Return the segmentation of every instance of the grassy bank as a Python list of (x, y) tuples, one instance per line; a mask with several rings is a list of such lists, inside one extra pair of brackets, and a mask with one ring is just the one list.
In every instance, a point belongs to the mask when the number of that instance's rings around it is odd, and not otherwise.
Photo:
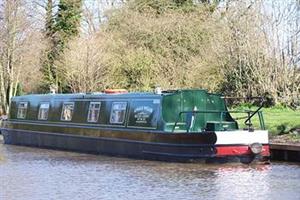
[[(264, 108), (262, 109), (266, 128), (270, 133), (273, 136), (282, 134), (287, 133), (296, 128), (300, 128), (300, 110), (293, 110), (288, 108), (280, 107), (274, 107), (270, 108)], [(245, 107), (242, 106), (233, 108), (229, 109), (231, 110), (238, 110), (236, 111), (245, 110), (254, 110), (258, 108), (256, 107)], [(259, 127), (259, 123), (258, 116), (254, 116), (252, 123), (254, 124), (254, 127)], [(238, 121), (241, 127), (243, 127), (245, 119), (243, 119)], [(246, 115), (240, 114), (231, 114), (235, 117), (240, 117)]]

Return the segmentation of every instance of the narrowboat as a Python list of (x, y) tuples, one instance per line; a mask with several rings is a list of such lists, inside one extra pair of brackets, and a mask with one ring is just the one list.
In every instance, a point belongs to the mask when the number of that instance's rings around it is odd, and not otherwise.
[[(14, 97), (11, 101), (9, 116), (1, 128), (5, 144), (20, 145), (82, 152), (140, 159), (179, 162), (190, 162), (219, 163), (234, 162), (249, 163), (254, 162), (267, 163), (270, 157), (268, 138), (268, 132), (264, 127), (263, 117), (260, 110), (252, 111), (247, 111), (246, 124), (243, 129), (239, 129), (239, 124), (231, 115), (226, 106), (224, 96), (217, 94), (209, 93), (205, 90), (189, 89), (185, 90), (160, 91), (145, 93), (127, 93), (122, 90), (118, 91), (111, 90), (99, 93), (56, 94), (28, 95)], [(254, 115), (258, 115), (261, 127), (255, 130), (252, 125), (251, 119)]]

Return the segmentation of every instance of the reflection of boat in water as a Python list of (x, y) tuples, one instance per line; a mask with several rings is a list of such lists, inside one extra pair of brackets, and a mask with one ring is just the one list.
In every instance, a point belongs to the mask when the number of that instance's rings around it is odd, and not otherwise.
[(268, 132), (264, 130), (261, 112), (250, 112), (248, 121), (255, 114), (259, 114), (262, 130), (255, 130), (249, 125), (248, 129), (239, 130), (238, 125), (227, 110), (224, 99), (220, 95), (207, 93), (203, 90), (177, 90), (158, 93), (125, 93), (65, 94), (29, 95), (16, 97), (12, 99), (9, 118), (1, 128), (6, 144), (11, 144), (68, 150), (154, 160), (189, 162), (222, 162), (235, 161), (248, 163), (254, 160), (269, 161)]

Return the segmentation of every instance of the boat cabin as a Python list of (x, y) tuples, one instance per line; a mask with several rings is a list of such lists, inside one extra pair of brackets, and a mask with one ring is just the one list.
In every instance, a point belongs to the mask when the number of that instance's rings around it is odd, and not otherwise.
[(211, 94), (204, 90), (176, 90), (174, 91), (167, 91), (160, 94), (152, 93), (97, 93), (59, 94), (29, 95), (14, 97), (12, 100), (10, 114), (10, 120), (24, 121), (28, 122), (32, 121), (42, 123), (56, 123), (88, 126), (95, 127), (121, 127), (131, 129), (149, 129), (166, 132), (195, 132), (225, 130), (234, 130), (238, 129), (237, 123), (230, 115), (227, 110), (224, 99), (218, 94)]

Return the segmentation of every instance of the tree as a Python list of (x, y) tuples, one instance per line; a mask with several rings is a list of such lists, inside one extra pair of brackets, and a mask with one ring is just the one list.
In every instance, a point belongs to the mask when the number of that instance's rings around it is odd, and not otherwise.
[[(273, 4), (266, 9), (269, 11), (261, 12), (266, 5), (260, 1), (254, 1), (252, 2), (241, 2), (233, 4), (229, 4), (225, 13), (223, 13), (223, 24), (222, 29), (223, 37), (229, 42), (223, 44), (218, 50), (223, 57), (223, 62), (221, 70), (224, 81), (220, 83), (221, 92), (231, 96), (262, 96), (266, 95), (272, 98), (274, 104), (281, 103), (287, 105), (293, 105), (299, 98), (300, 87), (299, 60), (299, 47), (298, 40), (296, 36), (300, 33), (297, 21), (299, 22), (299, 11), (295, 2), (282, 4), (278, 7)], [(281, 31), (285, 31), (283, 35)]]
[(20, 46), (22, 46), (24, 39), (23, 35), (26, 27), (26, 21), (22, 18), (24, 18), (24, 13), (23, 6), (20, 0), (7, 0), (3, 2), (3, 7), (1, 19), (0, 24), (1, 27), (0, 32), (1, 35), (0, 40), (1, 45), (0, 52), (0, 83), (1, 105), (1, 109), (3, 113), (7, 113), (9, 109), (10, 100), (12, 96), (16, 94), (19, 82), (20, 72), (20, 64), (22, 61), (21, 50)]
[(42, 80), (43, 82), (41, 86), (43, 91), (48, 91), (50, 88), (50, 86), (54, 85), (56, 81), (55, 80), (55, 76), (56, 72), (54, 62), (57, 58), (57, 54), (55, 44), (55, 39), (56, 41), (55, 34), (55, 24), (53, 12), (54, 5), (52, 0), (47, 0), (46, 11), (45, 28), (44, 33), (44, 37), (47, 42), (47, 49), (45, 50), (42, 62), (42, 66), (41, 70), (43, 74), (43, 78)]
[(81, 38), (77, 38), (71, 42), (70, 41), (69, 47), (66, 51), (64, 55), (64, 61), (65, 69), (63, 74), (65, 80), (70, 88), (71, 92), (90, 92), (101, 91), (102, 89), (110, 86), (112, 80), (109, 80), (107, 74), (109, 73), (109, 69), (107, 67), (106, 60), (108, 59), (107, 54), (104, 53), (105, 49), (102, 45), (105, 45), (105, 38), (94, 35), (86, 38), (82, 37)]
[(44, 82), (41, 88), (45, 91), (49, 90), (50, 87), (54, 85), (61, 92), (66, 91), (66, 85), (63, 78), (61, 74), (62, 69), (60, 69), (61, 61), (65, 50), (70, 40), (79, 34), (80, 23), (81, 15), (81, 0), (60, 0), (58, 6), (58, 10), (55, 17), (52, 13), (53, 9), (53, 4), (52, 0), (48, 0), (46, 11), (46, 15), (45, 36), (48, 41), (48, 48), (45, 54), (42, 71), (44, 75)]

